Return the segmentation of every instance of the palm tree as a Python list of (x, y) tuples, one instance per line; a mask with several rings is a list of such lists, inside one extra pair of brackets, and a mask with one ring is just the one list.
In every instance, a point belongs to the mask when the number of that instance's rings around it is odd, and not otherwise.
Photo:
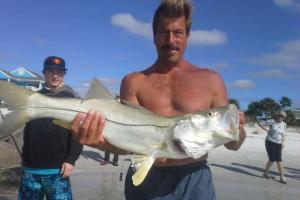
[(290, 110), (292, 103), (291, 99), (287, 98), (289, 97), (284, 96), (282, 98), (281, 96), (280, 105), (281, 109), (286, 110), (284, 111)]
[(277, 110), (278, 111), (280, 109), (280, 105), (277, 103), (272, 98), (266, 97), (268, 98), (265, 98), (260, 101), (265, 117), (269, 118), (273, 116)]

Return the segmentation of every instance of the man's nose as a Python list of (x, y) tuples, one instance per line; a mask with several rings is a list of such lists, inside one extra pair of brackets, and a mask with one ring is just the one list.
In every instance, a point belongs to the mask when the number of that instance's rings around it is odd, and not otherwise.
[(175, 40), (175, 36), (173, 32), (169, 32), (168, 37), (168, 41), (169, 43), (173, 43)]

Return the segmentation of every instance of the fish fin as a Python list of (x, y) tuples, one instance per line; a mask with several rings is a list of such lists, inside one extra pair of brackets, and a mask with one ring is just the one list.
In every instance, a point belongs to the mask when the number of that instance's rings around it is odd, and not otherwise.
[(114, 99), (113, 95), (109, 92), (107, 88), (101, 83), (101, 81), (96, 78), (92, 78), (94, 79), (91, 81), (90, 87), (87, 92), (85, 96), (85, 99), (91, 99), (95, 98), (102, 99)]
[(29, 121), (29, 119), (26, 113), (27, 112), (18, 111), (14, 111), (12, 112), (11, 112), (6, 115), (5, 116), (3, 120), (0, 124), (0, 140), (6, 139), (9, 135), (13, 134), (16, 130), (24, 124)]
[(66, 129), (70, 129), (71, 127), (71, 126), (70, 122), (62, 120), (54, 119), (53, 122), (55, 124)]
[(132, 177), (133, 184), (136, 186), (140, 185), (143, 181), (148, 173), (153, 164), (155, 160), (155, 158), (151, 155), (149, 156), (133, 156), (132, 161), (133, 166), (137, 169), (133, 176)]
[(12, 109), (25, 109), (25, 108), (27, 105), (28, 100), (30, 96), (34, 94), (35, 93), (27, 89), (22, 88), (14, 84), (4, 81), (0, 81), (0, 99), (5, 101), (4, 102)]

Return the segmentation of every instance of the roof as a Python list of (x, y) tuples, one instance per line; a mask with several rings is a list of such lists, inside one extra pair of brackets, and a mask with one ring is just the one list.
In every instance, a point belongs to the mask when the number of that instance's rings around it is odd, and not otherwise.
[(5, 71), (7, 70), (0, 69), (0, 77), (7, 77), (5, 78), (13, 80), (18, 81), (34, 81), (43, 82), (45, 81), (43, 77), (43, 76), (40, 75), (30, 70), (26, 69), (22, 67), (20, 67), (16, 69), (11, 71), (12, 72)]

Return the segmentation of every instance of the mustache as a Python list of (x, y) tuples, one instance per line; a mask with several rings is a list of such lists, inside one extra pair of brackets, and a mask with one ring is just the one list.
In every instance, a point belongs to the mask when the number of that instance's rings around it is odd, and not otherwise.
[(175, 45), (174, 45), (167, 44), (163, 46), (162, 49), (165, 50), (179, 50), (179, 48)]

